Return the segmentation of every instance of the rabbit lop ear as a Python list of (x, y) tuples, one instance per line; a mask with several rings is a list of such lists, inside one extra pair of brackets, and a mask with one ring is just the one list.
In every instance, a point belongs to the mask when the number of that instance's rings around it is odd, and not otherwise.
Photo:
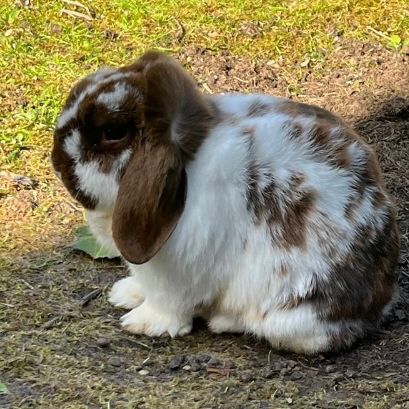
[(163, 54), (155, 52), (147, 52), (136, 63), (123, 69), (140, 72), (146, 83), (146, 91), (144, 99), (145, 129), (142, 136), (135, 144), (132, 157), (121, 180), (113, 217), (113, 237), (122, 255), (131, 263), (142, 264), (154, 256), (169, 237), (175, 228), (184, 208), (187, 185), (187, 178), (184, 167), (187, 161), (192, 160), (197, 150), (205, 138), (214, 120), (214, 114), (212, 108), (199, 92), (194, 82), (177, 62)]
[(183, 211), (187, 186), (187, 179), (184, 167), (183, 152), (172, 136), (172, 129), (176, 127), (175, 118), (183, 118), (186, 111), (186, 104), (198, 99), (190, 77), (170, 58), (158, 52), (148, 52), (132, 65), (123, 69), (142, 73), (147, 86), (144, 101), (145, 129), (142, 136), (135, 144), (132, 157), (120, 182), (117, 200), (115, 205), (112, 223), (113, 236), (117, 246), (124, 258), (133, 264), (142, 264), (152, 258), (160, 249), (172, 233)]
[(113, 215), (113, 236), (117, 246), (124, 258), (134, 264), (141, 264), (150, 260), (160, 249), (172, 233), (183, 211), (186, 191), (186, 175), (182, 165), (182, 161), (174, 147), (170, 145), (162, 145), (156, 146), (149, 139), (141, 142), (135, 151), (122, 178)]

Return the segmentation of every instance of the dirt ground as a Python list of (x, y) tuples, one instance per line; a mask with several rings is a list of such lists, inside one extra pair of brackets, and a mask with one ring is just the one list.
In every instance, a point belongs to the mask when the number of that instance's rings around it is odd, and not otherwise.
[[(9, 394), (0, 395), (0, 407), (9, 408), (307, 408), (409, 408), (409, 54), (390, 52), (376, 46), (354, 42), (341, 41), (338, 49), (324, 69), (317, 63), (304, 63), (295, 71), (277, 61), (251, 61), (230, 56), (228, 51), (217, 53), (200, 49), (185, 49), (178, 56), (206, 92), (242, 91), (266, 92), (320, 105), (345, 117), (376, 148), (389, 189), (396, 199), (401, 235), (401, 254), (399, 263), (401, 298), (390, 321), (375, 334), (342, 354), (311, 357), (278, 353), (272, 350), (267, 343), (248, 336), (211, 334), (202, 322), (197, 322), (193, 333), (180, 339), (138, 337), (121, 331), (118, 320), (122, 312), (108, 305), (106, 294), (113, 282), (127, 273), (117, 261), (95, 261), (70, 249), (72, 226), (67, 226), (65, 233), (38, 237), (42, 249), (24, 254), (20, 249), (13, 261), (4, 253), (0, 278), (0, 380), (8, 386)], [(5, 222), (4, 230), (12, 224), (24, 224), (25, 209), (33, 206), (43, 198), (34, 186), (16, 188), (12, 195), (0, 196), (0, 201), (10, 201), (10, 211), (19, 211), (20, 219), (12, 218)], [(52, 210), (80, 214), (75, 208), (66, 204)], [(300, 74), (295, 78), (288, 74), (296, 71)], [(53, 183), (64, 194), (57, 181)]]

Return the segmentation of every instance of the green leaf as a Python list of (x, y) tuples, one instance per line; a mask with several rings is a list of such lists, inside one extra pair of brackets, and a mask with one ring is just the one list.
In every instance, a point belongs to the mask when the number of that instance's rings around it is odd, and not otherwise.
[(0, 383), (0, 395), (3, 395), (8, 393), (8, 390), (5, 384), (1, 382)]
[(402, 41), (401, 37), (398, 35), (391, 35), (389, 38), (389, 46), (392, 48), (397, 49), (401, 45)]
[(111, 251), (105, 248), (98, 243), (93, 235), (89, 230), (88, 226), (85, 225), (80, 227), (76, 230), (75, 234), (77, 238), (72, 247), (77, 250), (84, 252), (89, 255), (94, 259), (105, 258), (113, 258), (118, 257), (118, 254)]

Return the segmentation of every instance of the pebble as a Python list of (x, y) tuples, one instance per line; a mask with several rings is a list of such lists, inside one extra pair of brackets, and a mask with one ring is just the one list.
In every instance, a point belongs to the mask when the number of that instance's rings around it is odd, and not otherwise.
[(269, 409), (270, 407), (269, 402), (265, 400), (263, 400), (259, 402), (259, 409)]
[(298, 363), (297, 362), (292, 360), (288, 360), (287, 363), (287, 367), (290, 369), (294, 369), (297, 365), (298, 367)]
[(340, 373), (335, 373), (332, 380), (335, 383), (337, 383), (343, 380), (344, 378), (342, 374)]
[(236, 367), (235, 363), (233, 361), (229, 360), (224, 363), (224, 367), (230, 369), (235, 369)]
[(337, 368), (336, 365), (328, 365), (325, 367), (325, 371), (326, 373), (330, 373), (335, 372)]
[(190, 366), (192, 371), (194, 372), (198, 372), (202, 368), (202, 364), (201, 363), (197, 357), (190, 357), (192, 358), (188, 359), (188, 362)]
[(273, 369), (269, 367), (267, 367), (262, 370), (262, 376), (267, 379), (271, 379), (275, 377), (276, 373), (277, 372)]
[(351, 378), (355, 376), (356, 372), (350, 369), (348, 369), (345, 373), (345, 375), (349, 378)]
[(402, 309), (397, 309), (395, 310), (395, 314), (397, 318), (397, 319), (401, 321), (406, 319), (407, 317), (407, 316), (404, 310)]
[(189, 365), (184, 365), (182, 369), (186, 371), (189, 371), (193, 368)]
[(191, 365), (191, 369), (193, 372), (197, 372), (201, 370), (202, 366), (197, 362), (193, 362)]
[(279, 361), (275, 362), (274, 362), (273, 366), (276, 371), (279, 371), (286, 367), (286, 366), (285, 362)]
[(118, 367), (122, 365), (122, 360), (117, 357), (112, 357), (108, 359), (108, 364), (112, 365), (113, 366)]
[(108, 347), (110, 344), (110, 340), (106, 338), (100, 337), (102, 338), (97, 339), (96, 344), (101, 347)]
[(173, 358), (168, 365), (168, 368), (172, 370), (176, 370), (180, 368), (185, 360), (185, 356), (181, 355)]
[(195, 358), (201, 363), (208, 363), (211, 358), (213, 358), (209, 355), (205, 354), (200, 354), (202, 355), (199, 355)]
[(213, 367), (219, 366), (221, 363), (222, 362), (218, 359), (213, 357), (211, 357), (209, 361), (207, 363), (208, 366)]
[(243, 372), (240, 377), (241, 381), (246, 382), (250, 382), (254, 380), (255, 378), (254, 373), (253, 375), (252, 371), (245, 371), (247, 372)]
[(149, 374), (149, 371), (146, 369), (143, 369), (138, 372), (140, 374), (138, 375), (145, 376)]
[(303, 374), (300, 372), (294, 372), (289, 376), (290, 380), (296, 381), (294, 380), (299, 380), (303, 378)]

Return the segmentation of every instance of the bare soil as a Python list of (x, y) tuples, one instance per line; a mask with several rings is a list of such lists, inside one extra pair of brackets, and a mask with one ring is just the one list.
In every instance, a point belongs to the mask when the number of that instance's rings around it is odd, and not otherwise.
[[(106, 300), (107, 291), (116, 279), (126, 275), (125, 269), (116, 261), (94, 261), (70, 249), (71, 238), (65, 235), (70, 230), (51, 232), (52, 242), (45, 241), (42, 250), (19, 255), (4, 254), (1, 261), (4, 268), (0, 275), (0, 349), (0, 380), (7, 385), (10, 394), (0, 395), (0, 407), (11, 408), (255, 408), (409, 408), (409, 56), (391, 52), (377, 46), (345, 41), (326, 63), (305, 63), (298, 67), (286, 67), (279, 61), (252, 61), (231, 56), (228, 51), (215, 53), (210, 50), (186, 49), (178, 56), (206, 92), (266, 92), (320, 105), (345, 117), (375, 147), (385, 174), (387, 186), (396, 199), (401, 236), (401, 254), (399, 264), (401, 298), (390, 319), (379, 331), (347, 351), (336, 355), (309, 357), (274, 352), (267, 343), (246, 335), (212, 335), (199, 320), (192, 334), (179, 339), (138, 337), (122, 332), (117, 323), (122, 311), (113, 309)], [(12, 198), (0, 198), (30, 208), (36, 187), (15, 190)], [(24, 219), (9, 218), (4, 228), (24, 224)]]

